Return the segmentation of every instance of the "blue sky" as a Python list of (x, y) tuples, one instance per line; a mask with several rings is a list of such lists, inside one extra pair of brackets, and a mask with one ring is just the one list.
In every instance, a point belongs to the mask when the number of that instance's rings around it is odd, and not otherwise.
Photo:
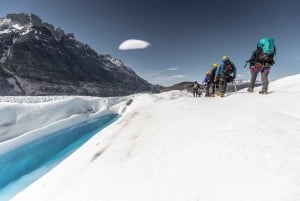
[[(74, 33), (77, 40), (89, 45), (100, 54), (110, 54), (114, 57), (120, 59), (142, 77), (152, 83), (167, 86), (183, 81), (203, 80), (205, 72), (211, 68), (212, 63), (220, 62), (222, 55), (228, 55), (238, 68), (238, 78), (245, 79), (249, 78), (248, 68), (243, 68), (244, 63), (250, 56), (260, 38), (268, 36), (274, 37), (277, 49), (276, 62), (270, 73), (270, 78), (275, 79), (300, 72), (298, 64), (300, 60), (300, 11), (300, 1), (296, 0), (275, 1), (269, 0), (229, 0), (225, 1), (217, 0), (118, 0), (6, 0), (0, 0), (0, 16), (4, 17), (9, 13), (33, 13), (41, 17), (43, 21), (64, 29), (66, 33)], [(150, 45), (143, 49), (125, 50), (119, 50), (120, 44), (129, 39), (136, 39), (148, 42)]]

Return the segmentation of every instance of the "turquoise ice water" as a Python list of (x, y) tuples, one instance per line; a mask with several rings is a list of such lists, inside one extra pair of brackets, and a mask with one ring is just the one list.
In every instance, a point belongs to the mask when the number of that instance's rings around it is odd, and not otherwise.
[(24, 145), (0, 156), (0, 201), (7, 201), (32, 183), (50, 170), (63, 160), (83, 144), (95, 134), (118, 118), (118, 114), (110, 114), (108, 115), (102, 116), (79, 124), (63, 130), (56, 132)]

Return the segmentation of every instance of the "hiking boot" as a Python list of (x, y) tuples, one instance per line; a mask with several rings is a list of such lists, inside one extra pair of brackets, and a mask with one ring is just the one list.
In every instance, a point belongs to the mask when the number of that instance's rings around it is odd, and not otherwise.
[(220, 97), (224, 97), (225, 94), (222, 92), (220, 93)]
[(248, 90), (246, 91), (251, 93), (254, 92), (253, 88), (248, 87), (250, 88), (246, 89)]
[(267, 90), (261, 89), (263, 90), (259, 91), (259, 94), (268, 94)]

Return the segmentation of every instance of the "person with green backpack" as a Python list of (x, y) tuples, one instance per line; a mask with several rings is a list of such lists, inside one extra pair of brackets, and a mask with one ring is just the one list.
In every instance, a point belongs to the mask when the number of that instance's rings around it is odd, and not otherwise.
[(268, 77), (271, 67), (275, 63), (274, 60), (274, 56), (276, 53), (276, 49), (274, 43), (274, 39), (269, 37), (270, 38), (263, 38), (258, 42), (256, 50), (254, 50), (251, 56), (251, 58), (245, 63), (249, 62), (249, 67), (251, 75), (249, 86), (247, 91), (249, 92), (253, 92), (253, 91), (258, 73), (260, 72), (261, 74), (262, 88), (259, 92), (261, 94), (267, 94), (268, 92), (268, 83), (269, 85)]

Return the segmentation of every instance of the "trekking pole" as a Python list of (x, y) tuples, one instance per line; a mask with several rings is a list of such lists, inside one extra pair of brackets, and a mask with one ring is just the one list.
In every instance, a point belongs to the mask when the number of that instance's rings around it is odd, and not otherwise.
[(232, 83), (233, 83), (235, 92), (237, 92), (237, 88), (235, 80), (233, 80)]

